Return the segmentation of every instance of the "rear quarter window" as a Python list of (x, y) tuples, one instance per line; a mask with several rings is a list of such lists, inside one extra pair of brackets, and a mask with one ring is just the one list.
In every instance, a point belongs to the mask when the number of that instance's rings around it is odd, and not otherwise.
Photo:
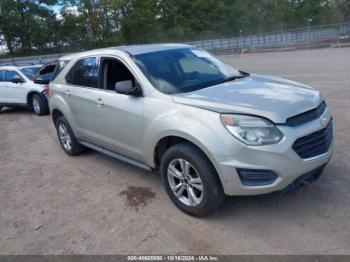
[(51, 81), (53, 81), (58, 75), (65, 67), (68, 64), (69, 60), (60, 60), (57, 65), (56, 68), (56, 69), (52, 77)]

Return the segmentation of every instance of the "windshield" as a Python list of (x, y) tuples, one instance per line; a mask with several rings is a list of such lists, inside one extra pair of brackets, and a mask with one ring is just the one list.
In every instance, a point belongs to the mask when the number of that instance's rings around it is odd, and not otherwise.
[(172, 94), (189, 92), (225, 82), (229, 79), (242, 76), (240, 72), (227, 65), (207, 52), (197, 48), (180, 48), (182, 49), (177, 49), (148, 53), (133, 56), (135, 61), (144, 73), (156, 88), (163, 93)]
[(33, 80), (34, 75), (39, 71), (41, 67), (40, 66), (38, 67), (29, 67), (21, 68), (20, 70), (28, 79)]

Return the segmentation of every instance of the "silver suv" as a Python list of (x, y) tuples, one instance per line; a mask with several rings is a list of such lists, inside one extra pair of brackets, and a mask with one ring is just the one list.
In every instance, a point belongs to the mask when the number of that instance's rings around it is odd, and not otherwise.
[(221, 203), (225, 195), (253, 195), (279, 191), (287, 192), (317, 179), (332, 155), (333, 135), (332, 118), (325, 102), (318, 91), (299, 83), (271, 76), (249, 74), (232, 68), (205, 51), (188, 45), (165, 44), (132, 46), (101, 49), (80, 53), (69, 57), (69, 62), (50, 85), (49, 106), (62, 148), (68, 155), (76, 155), (87, 147), (148, 170), (159, 169), (167, 193), (176, 206), (188, 214), (202, 216), (209, 214)]

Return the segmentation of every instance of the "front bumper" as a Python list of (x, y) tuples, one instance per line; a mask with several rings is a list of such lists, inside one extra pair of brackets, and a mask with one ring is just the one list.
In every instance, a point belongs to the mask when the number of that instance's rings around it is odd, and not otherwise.
[[(253, 195), (270, 193), (275, 191), (279, 191), (284, 189), (299, 177), (327, 164), (331, 157), (333, 152), (334, 140), (334, 136), (327, 152), (312, 158), (306, 159), (302, 159), (292, 148), (294, 142), (299, 138), (313, 133), (323, 128), (320, 124), (320, 120), (316, 120), (302, 126), (296, 127), (278, 126), (285, 136), (279, 143), (273, 145), (259, 146), (245, 146), (231, 155), (216, 155), (214, 165), (217, 170), (223, 186), (225, 194), (230, 195)], [(254, 186), (248, 185), (242, 181), (238, 172), (239, 169), (266, 170), (272, 171), (277, 177), (272, 183), (264, 185)]]

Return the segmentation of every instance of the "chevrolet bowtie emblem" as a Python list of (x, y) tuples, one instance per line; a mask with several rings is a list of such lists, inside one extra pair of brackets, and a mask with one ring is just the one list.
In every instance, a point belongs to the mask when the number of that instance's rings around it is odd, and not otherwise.
[(324, 128), (327, 126), (330, 119), (330, 115), (327, 109), (324, 114), (321, 116), (320, 121), (320, 125), (323, 129)]

